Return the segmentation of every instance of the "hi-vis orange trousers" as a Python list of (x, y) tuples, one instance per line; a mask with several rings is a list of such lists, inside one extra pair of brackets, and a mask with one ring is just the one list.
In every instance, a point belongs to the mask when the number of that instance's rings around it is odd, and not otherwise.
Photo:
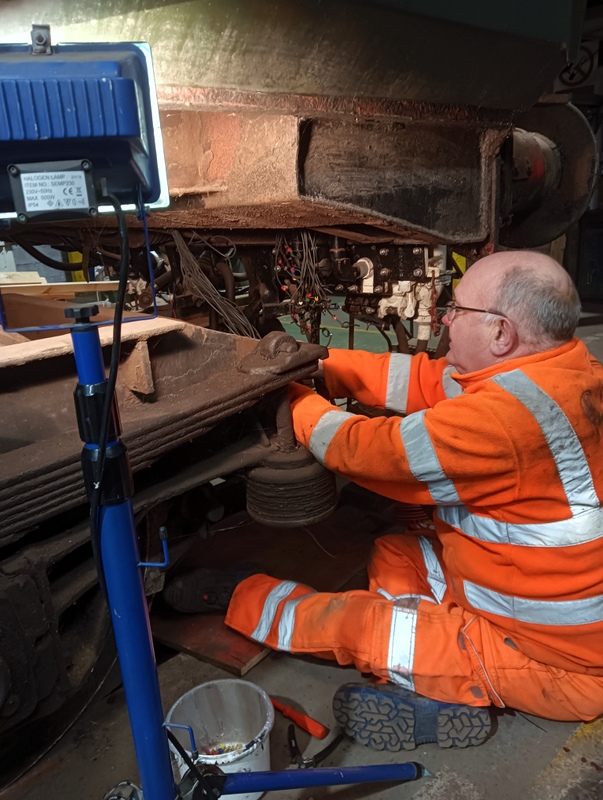
[(426, 536), (403, 534), (378, 538), (369, 565), (369, 589), (338, 593), (318, 593), (307, 586), (262, 575), (252, 575), (237, 586), (227, 612), (226, 624), (248, 637), (274, 649), (335, 660), (342, 665), (355, 665), (357, 669), (436, 700), (480, 706), (505, 706), (556, 720), (590, 720), (599, 714), (603, 692), (603, 678), (576, 673), (538, 663), (522, 654), (493, 624), (453, 603), (446, 585), (439, 541)]

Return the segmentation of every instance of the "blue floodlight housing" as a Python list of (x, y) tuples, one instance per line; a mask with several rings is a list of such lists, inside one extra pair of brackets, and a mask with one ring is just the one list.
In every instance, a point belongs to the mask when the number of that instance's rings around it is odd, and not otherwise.
[(140, 197), (147, 208), (165, 208), (170, 203), (150, 48), (147, 43), (75, 43), (51, 45), (48, 26), (33, 26), (31, 44), (0, 44), (0, 219), (16, 218), (21, 222), (94, 216), (100, 211), (114, 211), (110, 205), (101, 203), (108, 193), (117, 197), (125, 211), (137, 209)]

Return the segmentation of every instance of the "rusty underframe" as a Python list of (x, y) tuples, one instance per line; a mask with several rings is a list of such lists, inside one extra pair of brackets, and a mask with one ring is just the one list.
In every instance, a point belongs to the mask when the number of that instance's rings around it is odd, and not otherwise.
[(171, 210), (153, 215), (152, 227), (251, 228), (276, 228), (368, 226), (383, 230), (397, 243), (483, 241), (492, 229), (492, 204), (496, 157), (512, 126), (512, 113), (379, 100), (355, 100), (340, 98), (259, 96), (232, 92), (160, 87), (159, 93), (169, 182), (173, 199)]
[[(253, 406), (263, 396), (309, 374), (326, 349), (320, 346), (298, 343), (287, 334), (275, 333), (258, 341), (193, 326), (181, 321), (159, 319), (125, 325), (117, 390), (124, 433), (134, 473), (151, 466), (166, 453), (205, 434), (219, 422)], [(81, 442), (78, 435), (72, 396), (77, 381), (69, 335), (0, 348), (3, 401), (0, 405), (2, 451), (0, 455), (0, 522), (3, 544), (20, 537), (45, 520), (85, 502), (80, 465)], [(112, 333), (101, 328), (101, 338), (106, 350)]]
[[(226, 234), (234, 242), (253, 244), (273, 241), (277, 230), (307, 228), (358, 242), (405, 244), (447, 244), (486, 253), (500, 243), (508, 247), (537, 247), (561, 235), (585, 211), (596, 179), (597, 163), (595, 139), (584, 117), (561, 96), (549, 96), (528, 112), (377, 99), (247, 93), (224, 89), (159, 86), (158, 91), (171, 203), (169, 210), (153, 213), (149, 220), (152, 239), (161, 241), (174, 228)], [(13, 226), (7, 239), (53, 244), (62, 231), (73, 239), (117, 245), (112, 217), (95, 221), (46, 225)], [(140, 223), (131, 218), (133, 247)]]
[[(2, 386), (0, 454), (0, 524), (3, 558), (0, 567), (0, 627), (3, 644), (0, 654), (0, 745), (5, 757), (1, 778), (9, 783), (24, 770), (40, 718), (54, 714), (42, 738), (46, 747), (63, 731), (97, 690), (114, 660), (109, 621), (92, 555), (80, 461), (82, 445), (77, 430), (73, 394), (77, 381), (70, 337), (62, 335), (0, 347)], [(197, 504), (199, 489), (214, 479), (232, 475), (236, 484), (247, 472), (291, 451), (293, 441), (287, 383), (307, 377), (327, 351), (322, 346), (299, 343), (286, 333), (274, 332), (259, 341), (209, 330), (177, 320), (151, 319), (124, 325), (117, 395), (136, 486), (133, 503), (143, 553), (155, 552), (158, 520), (174, 509), (178, 521), (181, 498), (188, 496)], [(149, 595), (162, 590), (164, 573), (150, 568), (144, 577)], [(172, 556), (182, 554), (188, 533), (174, 522)], [(109, 358), (111, 330), (100, 328), (104, 355)], [(204, 513), (200, 506), (190, 532), (195, 533)]]

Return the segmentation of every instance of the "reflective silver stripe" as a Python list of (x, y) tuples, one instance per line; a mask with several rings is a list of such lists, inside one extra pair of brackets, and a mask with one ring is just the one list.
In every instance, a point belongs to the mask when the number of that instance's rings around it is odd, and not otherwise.
[(417, 620), (417, 613), (416, 608), (406, 608), (395, 603), (393, 606), (388, 653), (388, 671), (391, 681), (412, 691), (415, 689), (413, 673), (415, 643)]
[[(396, 596), (392, 595), (383, 588), (379, 588), (375, 591), (380, 594), (388, 600), (395, 601), (408, 596), (409, 595), (398, 595)], [(433, 596), (421, 595), (413, 595), (413, 597), (416, 597), (421, 600), (427, 601), (433, 603), (435, 602)]]
[(490, 613), (528, 623), (555, 626), (573, 626), (599, 623), (603, 621), (603, 596), (569, 601), (537, 601), (505, 595), (466, 581), (464, 586), (467, 599), (474, 608)]
[(570, 506), (579, 506), (600, 507), (590, 470), (581, 444), (569, 420), (563, 411), (553, 399), (520, 369), (494, 376), (492, 380), (518, 399), (535, 417), (549, 446)]
[(315, 457), (319, 461), (324, 465), (325, 461), (326, 452), (333, 438), (341, 426), (356, 415), (341, 411), (333, 410), (325, 413), (318, 421), (311, 435), (309, 443), (309, 450)]
[(456, 528), (471, 537), (495, 544), (510, 544), (528, 547), (564, 547), (580, 545), (603, 537), (603, 509), (599, 508), (588, 509), (576, 514), (571, 518), (554, 522), (525, 524), (501, 522), (481, 516), (471, 514), (465, 506), (438, 507), (437, 515), (444, 522)]
[(408, 389), (410, 374), (412, 356), (407, 354), (391, 353), (390, 358), (385, 407), (389, 410), (404, 414), (406, 413), (408, 394)]
[(451, 374), (458, 372), (457, 368), (449, 364), (444, 370), (442, 376), (442, 386), (446, 397), (449, 399), (456, 397), (463, 393), (463, 389), (459, 383), (451, 377)]
[(278, 640), (277, 649), (287, 651), (291, 651), (291, 643), (295, 625), (295, 616), (297, 605), (314, 592), (309, 592), (309, 594), (287, 602), (284, 607), (278, 629)]
[(460, 504), (460, 499), (453, 482), (447, 478), (441, 467), (436, 453), (424, 423), (425, 410), (411, 414), (403, 419), (400, 426), (400, 431), (409, 465), (414, 477), (418, 480), (426, 483), (433, 499), (436, 504)]
[(259, 642), (265, 642), (275, 618), (279, 603), (288, 596), (299, 585), (295, 582), (291, 581), (285, 581), (276, 586), (268, 595), (265, 601), (261, 617), (255, 630), (251, 635), (251, 638)]
[(437, 602), (441, 603), (447, 587), (446, 581), (439, 561), (434, 551), (433, 546), (431, 541), (425, 537), (418, 537), (424, 560), (427, 571), (427, 579), (433, 595)]

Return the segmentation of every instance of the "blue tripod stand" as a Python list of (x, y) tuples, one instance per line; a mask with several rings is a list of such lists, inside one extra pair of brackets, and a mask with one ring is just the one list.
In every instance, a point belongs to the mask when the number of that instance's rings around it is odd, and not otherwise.
[(119, 438), (120, 433), (117, 406), (114, 400), (101, 486), (95, 485), (100, 451), (99, 440), (102, 410), (106, 397), (107, 383), (98, 327), (90, 323), (91, 317), (98, 313), (98, 307), (91, 306), (65, 310), (66, 314), (76, 318), (76, 322), (71, 331), (78, 381), (75, 395), (79, 432), (84, 444), (82, 463), (86, 488), (90, 500), (100, 490), (97, 518), (93, 523), (97, 565), (101, 582), (105, 589), (112, 621), (138, 764), (146, 800), (175, 800), (178, 796), (172, 773), (168, 744), (163, 724), (163, 715), (145, 594), (140, 569), (132, 502), (133, 488), (126, 449)]
[[(171, 763), (138, 550), (132, 503), (133, 487), (127, 452), (119, 437), (121, 432), (116, 401), (109, 393), (98, 328), (90, 319), (98, 313), (96, 305), (65, 309), (66, 316), (75, 320), (71, 330), (78, 380), (74, 396), (80, 437), (84, 443), (82, 462), (85, 486), (91, 505), (91, 532), (99, 576), (109, 606), (142, 786), (143, 800), (214, 800), (222, 795), (305, 787), (378, 781), (409, 781), (425, 774), (420, 764), (410, 763), (349, 768), (225, 774), (216, 768), (193, 765), (179, 786), (175, 784)], [(111, 404), (110, 423), (106, 426), (107, 412), (107, 403)], [(137, 797), (128, 792), (114, 797)], [(103, 444), (104, 429), (108, 432)]]

